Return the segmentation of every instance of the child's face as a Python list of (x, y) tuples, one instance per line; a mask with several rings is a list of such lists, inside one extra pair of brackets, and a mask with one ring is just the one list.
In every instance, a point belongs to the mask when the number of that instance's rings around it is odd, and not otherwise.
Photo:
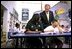
[(53, 25), (55, 27), (57, 27), (59, 25), (58, 22), (54, 22)]

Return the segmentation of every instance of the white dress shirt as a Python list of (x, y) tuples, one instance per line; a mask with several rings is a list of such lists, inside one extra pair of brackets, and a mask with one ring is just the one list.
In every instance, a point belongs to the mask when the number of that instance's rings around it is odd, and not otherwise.
[(50, 12), (46, 13), (48, 21), (49, 21), (49, 13)]

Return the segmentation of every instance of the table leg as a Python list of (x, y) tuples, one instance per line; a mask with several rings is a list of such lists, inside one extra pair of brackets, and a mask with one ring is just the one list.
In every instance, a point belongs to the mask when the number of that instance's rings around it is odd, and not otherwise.
[(43, 41), (43, 45), (46, 49), (47, 48), (46, 37), (42, 37)]
[(70, 41), (72, 39), (69, 39), (69, 48), (71, 48), (70, 45), (71, 44)]
[(20, 46), (22, 49), (22, 38), (20, 38)]
[(18, 38), (16, 38), (16, 43), (15, 48), (18, 48)]

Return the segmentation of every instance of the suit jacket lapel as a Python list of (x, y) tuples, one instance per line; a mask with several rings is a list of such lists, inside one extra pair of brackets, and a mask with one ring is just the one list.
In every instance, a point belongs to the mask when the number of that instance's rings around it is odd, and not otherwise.
[(44, 11), (45, 16), (46, 17), (44, 17), (47, 22), (48, 22), (47, 16), (45, 12)]
[(49, 22), (51, 18), (51, 12), (49, 10)]

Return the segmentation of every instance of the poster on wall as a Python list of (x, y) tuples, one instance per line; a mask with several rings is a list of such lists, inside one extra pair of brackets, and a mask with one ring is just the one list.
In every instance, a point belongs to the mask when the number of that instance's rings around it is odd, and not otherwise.
[(64, 12), (64, 8), (60, 7), (60, 8), (56, 10), (58, 15), (65, 13)]
[(29, 16), (29, 9), (27, 9), (23, 8), (22, 11), (22, 21), (24, 21), (28, 20)]

